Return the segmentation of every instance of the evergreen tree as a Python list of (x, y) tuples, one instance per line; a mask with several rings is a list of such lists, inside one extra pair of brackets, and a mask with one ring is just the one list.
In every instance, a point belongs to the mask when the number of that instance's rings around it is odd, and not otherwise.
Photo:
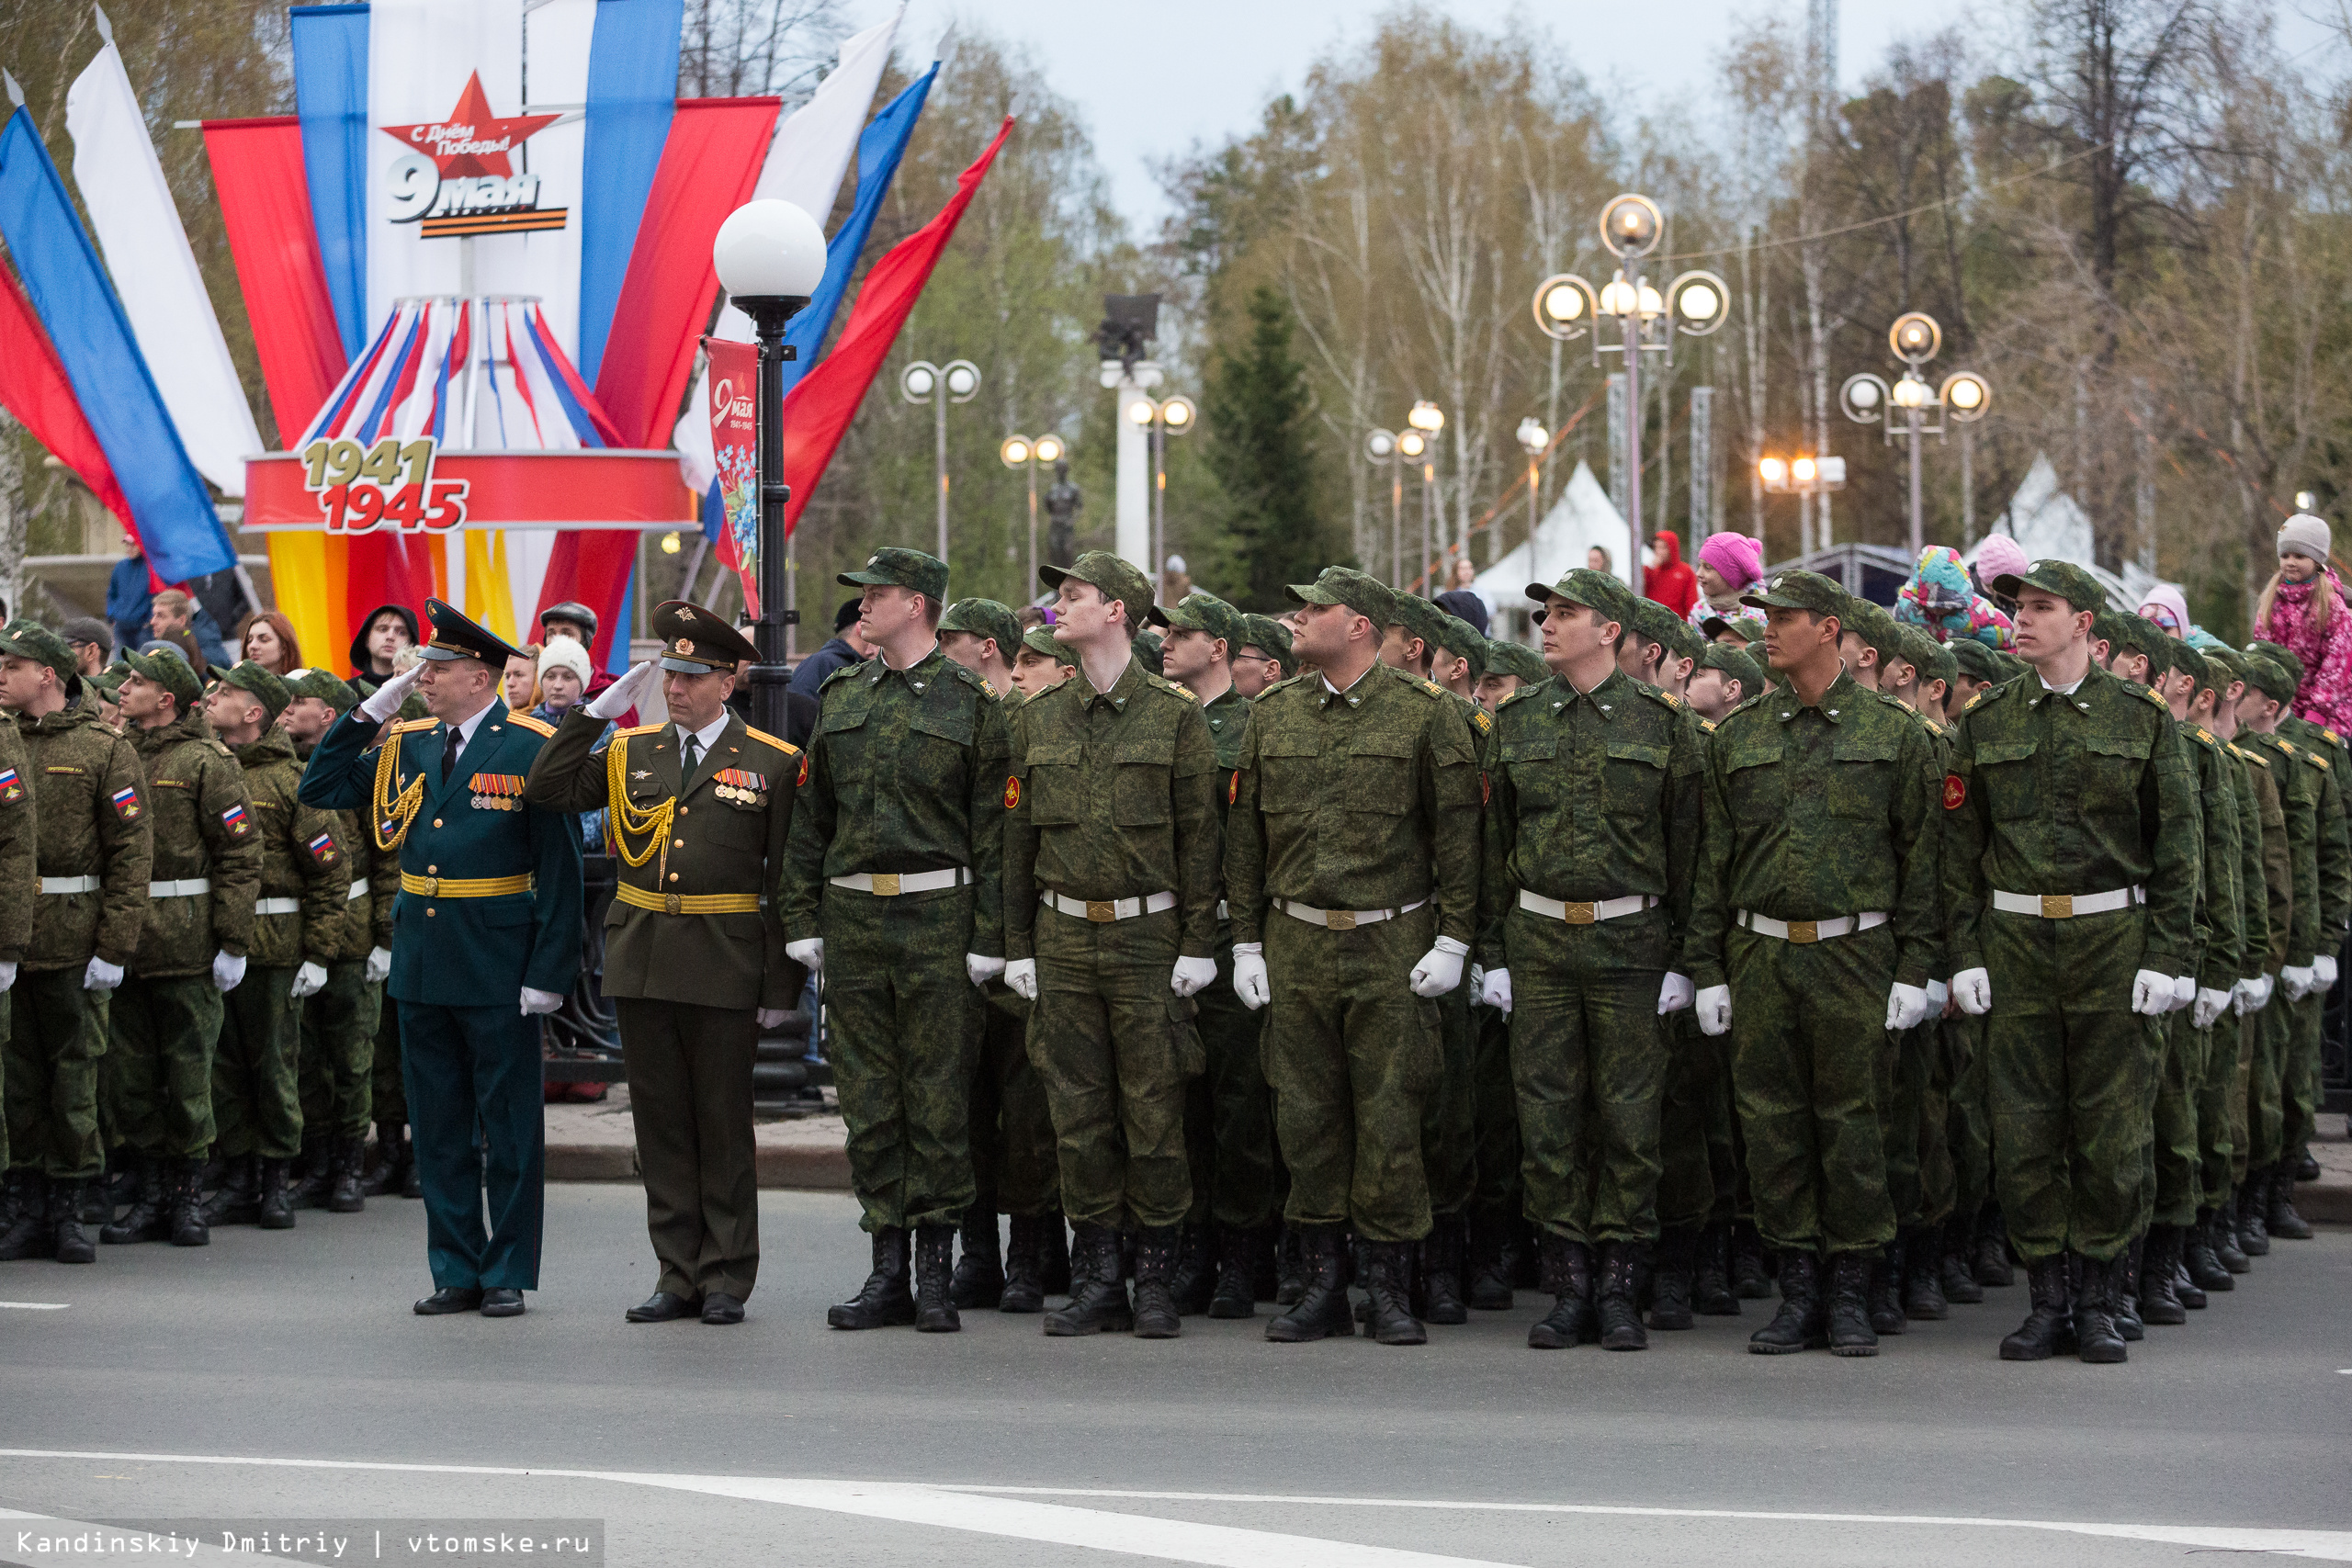
[(1292, 354), (1293, 319), (1283, 297), (1271, 286), (1260, 285), (1248, 301), (1249, 333), (1239, 353), (1220, 346), (1207, 380), (1204, 406), (1208, 462), (1230, 507), (1220, 558), (1204, 564), (1221, 594), (1248, 608), (1275, 613), (1286, 607), (1283, 585), (1311, 581), (1323, 566), (1351, 558), (1321, 508), (1312, 468), (1316, 460), (1310, 424), (1313, 403), (1304, 365)]

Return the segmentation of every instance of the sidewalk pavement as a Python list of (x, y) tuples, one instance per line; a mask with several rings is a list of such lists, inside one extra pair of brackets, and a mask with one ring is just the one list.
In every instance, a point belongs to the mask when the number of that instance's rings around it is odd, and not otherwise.
[[(639, 1181), (628, 1086), (615, 1083), (602, 1102), (549, 1104), (545, 1109), (547, 1180), (552, 1181)], [(845, 1190), (850, 1187), (844, 1125), (836, 1110), (820, 1115), (761, 1121), (754, 1126), (759, 1184), (762, 1188)], [(2352, 1151), (2347, 1151), (2346, 1193), (2352, 1194)]]
[(2316, 1118), (2317, 1134), (2311, 1143), (2312, 1151), (2322, 1170), (2319, 1181), (2298, 1184), (2295, 1194), (2296, 1210), (2309, 1222), (2352, 1225), (2352, 1137), (2347, 1137), (2346, 1115), (2324, 1112)]

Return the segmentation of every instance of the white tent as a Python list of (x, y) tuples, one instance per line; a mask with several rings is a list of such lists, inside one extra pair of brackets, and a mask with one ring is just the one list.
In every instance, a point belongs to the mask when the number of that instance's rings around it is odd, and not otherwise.
[[(2078, 502), (2060, 488), (2054, 466), (2045, 453), (2039, 452), (1993, 532), (2014, 536), (2028, 559), (2059, 558), (2085, 567), (2098, 579), (2120, 609), (2136, 608), (2150, 589), (2164, 581), (2135, 560), (2125, 561), (2120, 575), (2097, 565), (2092, 521)], [(1964, 558), (1972, 567), (1984, 542), (1980, 540), (1964, 553)]]
[(1532, 644), (1532, 602), (1524, 594), (1531, 582), (1555, 582), (1571, 570), (1587, 564), (1588, 551), (1596, 545), (1606, 551), (1618, 577), (1626, 576), (1629, 529), (1587, 463), (1580, 460), (1556, 502), (1530, 536), (1476, 578), (1475, 588), (1497, 611), (1489, 629), (1490, 636)]

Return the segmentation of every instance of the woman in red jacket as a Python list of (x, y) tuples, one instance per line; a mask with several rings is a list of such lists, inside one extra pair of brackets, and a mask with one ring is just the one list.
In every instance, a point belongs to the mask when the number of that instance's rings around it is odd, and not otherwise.
[(1679, 537), (1670, 531), (1661, 531), (1655, 536), (1652, 547), (1645, 552), (1644, 592), (1645, 596), (1668, 607), (1679, 618), (1687, 619), (1699, 595), (1693, 570), (1682, 561)]

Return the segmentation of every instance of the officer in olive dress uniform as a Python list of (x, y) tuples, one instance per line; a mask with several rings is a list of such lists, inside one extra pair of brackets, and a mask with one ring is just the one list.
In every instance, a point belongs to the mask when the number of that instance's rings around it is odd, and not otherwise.
[[(520, 652), (440, 600), (427, 601), (432, 635), (416, 667), (386, 682), (325, 734), (306, 770), (299, 798), (314, 807), (370, 810), (376, 840), (401, 848), (401, 890), (395, 908), (390, 994), (399, 1004), (404, 1085), (427, 1219), (428, 1257), (436, 1290), (414, 1304), (421, 1316), (479, 1310), (484, 1316), (520, 1316), (525, 1291), (537, 1288), (543, 1208), (544, 1134), (540, 1028), (535, 1015), (555, 1011), (574, 985), (581, 952), (582, 854), (575, 817), (525, 801), (524, 784), (551, 727), (507, 710), (498, 697), (499, 676)], [(413, 689), (432, 716), (396, 724), (371, 758), (370, 744)]]

